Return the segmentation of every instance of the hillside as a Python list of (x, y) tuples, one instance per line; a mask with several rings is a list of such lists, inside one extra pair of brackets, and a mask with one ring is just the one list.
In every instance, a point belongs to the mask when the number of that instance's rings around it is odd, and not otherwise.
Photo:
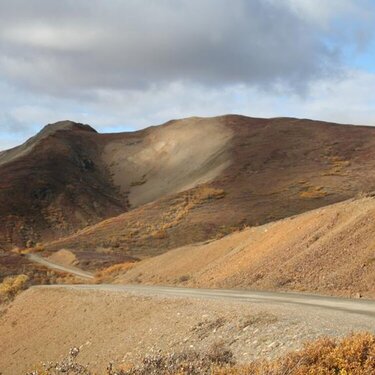
[(98, 135), (93, 129), (87, 126), (66, 121), (52, 125), (48, 125), (36, 136), (21, 146), (0, 154), (0, 247), (6, 249), (12, 246), (24, 246), (28, 243), (35, 243), (65, 235), (75, 230), (122, 212), (126, 209), (126, 202), (120, 195), (117, 188), (111, 183), (110, 177), (99, 157), (100, 153), (96, 139)]
[[(63, 236), (78, 229), (123, 212), (129, 209), (171, 193), (187, 189), (201, 183), (211, 180), (229, 165), (229, 157), (225, 152), (225, 145), (230, 137), (230, 131), (218, 121), (205, 121), (204, 126), (197, 126), (193, 119), (131, 133), (100, 135), (88, 126), (67, 121), (49, 125), (23, 145), (11, 150), (0, 153), (0, 214), (1, 229), (0, 245), (6, 248), (12, 245), (24, 246), (28, 241), (35, 243)], [(203, 144), (199, 141), (204, 134), (210, 140)]]
[(271, 290), (307, 291), (313, 293), (349, 296), (353, 297), (359, 294), (369, 298), (375, 298), (375, 198), (368, 197), (342, 202), (262, 226), (249, 228), (229, 235), (219, 240), (182, 247), (153, 258), (142, 261), (116, 281), (122, 283), (166, 284), (199, 287), (226, 288), (245, 288)]
[[(243, 227), (260, 225), (350, 198), (361, 192), (372, 191), (375, 187), (375, 129), (370, 127), (346, 126), (313, 121), (286, 118), (272, 119), (257, 119), (238, 116), (226, 116), (212, 119), (200, 119), (194, 118), (171, 122), (163, 126), (148, 129), (148, 136), (166, 139), (169, 131), (173, 140), (180, 146), (168, 146), (155, 157), (155, 147), (142, 149), (141, 154), (152, 153), (148, 163), (155, 163), (149, 173), (140, 172), (141, 180), (136, 179), (126, 187), (132, 209), (118, 216), (88, 227), (70, 236), (46, 244), (47, 250), (54, 251), (64, 248), (72, 249), (82, 259), (81, 266), (90, 268), (88, 251), (95, 257), (96, 252), (123, 252), (134, 257), (143, 258), (157, 255), (175, 247), (221, 237)], [(130, 150), (126, 160), (137, 160), (137, 171), (144, 161), (137, 152), (130, 155)], [(183, 129), (195, 129), (194, 140), (184, 143), (186, 135)], [(119, 165), (111, 166), (115, 181), (120, 182), (119, 176), (127, 176), (119, 172)], [(205, 148), (210, 150), (208, 159), (203, 158)], [(192, 168), (196, 170), (202, 178), (198, 178), (191, 172)], [(195, 153), (201, 155), (201, 162), (197, 161)], [(214, 142), (215, 128), (219, 134)], [(133, 146), (140, 150), (140, 142)], [(183, 152), (190, 157), (179, 155)], [(128, 165), (119, 161), (120, 165)]]
[(138, 258), (153, 256), (173, 248), (220, 237), (245, 226), (260, 225), (356, 196), (359, 192), (375, 190), (375, 128), (352, 126), (289, 118), (259, 119), (233, 115), (213, 118), (192, 118), (177, 120), (135, 132), (112, 134), (99, 134), (88, 126), (69, 122), (50, 125), (23, 146), (0, 154), (0, 245), (5, 249), (30, 243), (44, 242), (48, 253), (64, 248), (73, 250), (84, 268), (100, 268), (100, 259), (105, 253), (107, 261), (114, 254), (117, 262), (121, 254)]

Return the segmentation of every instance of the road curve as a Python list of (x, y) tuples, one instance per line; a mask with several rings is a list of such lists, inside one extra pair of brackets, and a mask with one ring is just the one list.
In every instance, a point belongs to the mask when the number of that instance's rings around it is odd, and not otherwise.
[[(239, 301), (250, 303), (266, 303), (275, 305), (286, 304), (298, 305), (307, 307), (329, 309), (354, 314), (361, 314), (375, 319), (375, 300), (371, 300), (353, 299), (297, 293), (239, 290), (217, 289), (201, 289), (161, 286), (131, 285), (107, 284), (81, 284), (77, 285), (59, 285), (35, 286), (32, 288), (64, 288), (93, 291), (98, 290), (120, 292), (130, 292), (140, 294), (169, 296), (180, 297), (191, 297), (211, 299), (219, 299)], [(38, 263), (52, 269), (63, 271), (85, 279), (94, 279), (93, 274), (74, 267), (66, 266), (58, 264), (40, 256), (33, 254), (26, 255), (30, 261)]]
[(84, 271), (75, 267), (69, 266), (65, 266), (51, 261), (46, 258), (44, 258), (35, 254), (25, 254), (26, 257), (29, 261), (40, 264), (48, 268), (65, 272), (76, 276), (85, 279), (94, 279), (94, 275), (92, 273)]
[(296, 293), (272, 292), (216, 289), (200, 289), (160, 286), (127, 285), (99, 284), (91, 285), (61, 285), (39, 286), (33, 288), (66, 288), (79, 290), (96, 291), (130, 292), (143, 295), (152, 295), (182, 297), (188, 297), (210, 299), (218, 299), (240, 301), (247, 303), (266, 303), (276, 305), (290, 304), (314, 308), (328, 309), (353, 314), (360, 314), (375, 319), (375, 301), (332, 297), (306, 294)]

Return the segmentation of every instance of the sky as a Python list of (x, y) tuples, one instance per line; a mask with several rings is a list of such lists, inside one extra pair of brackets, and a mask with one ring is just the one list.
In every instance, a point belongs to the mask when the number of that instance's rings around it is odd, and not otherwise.
[(101, 132), (128, 131), (162, 123), (172, 119), (193, 116), (212, 116), (234, 113), (255, 117), (298, 117), (353, 124), (375, 125), (375, 0), (63, 0), (0, 0), (0, 151), (20, 144), (47, 124), (66, 119), (89, 124)]

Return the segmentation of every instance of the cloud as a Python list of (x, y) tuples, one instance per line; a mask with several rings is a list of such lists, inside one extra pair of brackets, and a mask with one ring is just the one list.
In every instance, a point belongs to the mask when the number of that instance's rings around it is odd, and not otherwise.
[[(375, 91), (375, 74), (356, 70), (347, 70), (340, 78), (334, 77), (317, 80), (310, 84), (308, 97), (296, 94), (265, 91), (256, 87), (250, 87), (244, 84), (231, 85), (224, 88), (205, 88), (198, 84), (188, 84), (184, 82), (176, 82), (141, 90), (122, 90), (103, 89), (95, 91), (91, 100), (78, 104), (73, 100), (61, 100), (49, 97), (44, 98), (28, 96), (24, 100), (31, 104), (26, 105), (20, 103), (12, 106), (7, 112), (7, 118), (0, 121), (9, 125), (4, 130), (18, 131), (25, 138), (31, 136), (44, 124), (65, 119), (72, 119), (76, 121), (90, 124), (102, 132), (131, 130), (159, 124), (174, 118), (180, 118), (192, 116), (214, 116), (229, 113), (236, 113), (256, 117), (275, 117), (280, 116), (310, 118), (336, 122), (375, 125)], [(0, 93), (0, 107), (2, 104), (4, 95)], [(14, 98), (18, 96), (17, 92), (13, 92)]]
[(269, 117), (281, 115), (307, 117), (354, 123), (371, 123), (375, 117), (373, 87), (374, 75), (350, 66), (350, 56), (365, 50), (374, 36), (374, 6), (371, 0), (334, 0), (126, 0), (67, 0), (60, 2), (45, 0), (0, 1), (0, 140), (0, 148), (30, 136), (44, 124), (68, 118), (74, 120), (89, 123), (103, 131), (138, 128), (180, 117), (232, 113)]
[[(88, 0), (74, 1), (68, 0), (58, 5), (47, 0), (16, 0), (0, 3), (0, 36), (1, 48), (0, 67), (3, 75), (19, 86), (54, 95), (70, 95), (97, 88), (142, 89), (158, 84), (183, 80), (208, 86), (219, 86), (244, 83), (266, 88), (281, 83), (298, 90), (310, 80), (332, 72), (333, 63), (337, 65), (337, 52), (327, 47), (317, 35), (314, 25), (301, 15), (295, 1), (239, 0), (178, 0), (149, 1), (145, 0), (110, 1)], [(315, 7), (303, 0), (308, 15)]]

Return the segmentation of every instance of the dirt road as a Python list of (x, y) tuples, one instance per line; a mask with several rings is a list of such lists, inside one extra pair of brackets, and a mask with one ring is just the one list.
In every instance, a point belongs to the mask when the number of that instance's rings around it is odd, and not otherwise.
[(107, 291), (120, 292), (130, 292), (141, 295), (165, 296), (210, 299), (215, 299), (237, 301), (252, 303), (266, 303), (272, 305), (281, 305), (288, 304), (325, 309), (329, 309), (346, 313), (355, 314), (360, 314), (375, 319), (375, 301), (369, 300), (351, 299), (332, 297), (314, 295), (297, 293), (288, 293), (255, 291), (231, 290), (182, 288), (157, 286), (124, 285), (103, 284), (99, 285), (64, 285), (38, 286), (33, 288), (64, 288), (82, 290)]
[(78, 268), (71, 266), (67, 266), (56, 263), (49, 260), (40, 256), (33, 254), (27, 254), (26, 256), (29, 261), (37, 263), (42, 265), (48, 268), (65, 272), (76, 276), (80, 278), (87, 279), (94, 279), (94, 275), (88, 272), (82, 270)]
[[(187, 288), (163, 286), (129, 285), (99, 284), (94, 285), (90, 284), (86, 285), (80, 285), (61, 285), (39, 286), (43, 288), (70, 288), (82, 290), (96, 290), (121, 292), (132, 292), (138, 294), (156, 295), (165, 296), (213, 299), (222, 299), (236, 301), (242, 301), (252, 303), (267, 303), (272, 305), (289, 304), (300, 305), (308, 307), (314, 307), (364, 315), (375, 318), (375, 300), (351, 299), (300, 293), (272, 292), (264, 291), (236, 290), (220, 289)], [(36, 262), (49, 268), (59, 270), (87, 279), (94, 279), (93, 274), (79, 269), (75, 267), (62, 265), (51, 261), (34, 254), (28, 254), (27, 257), (30, 261)]]
[(238, 290), (206, 290), (134, 285), (58, 285), (33, 287), (19, 295), (0, 316), (0, 370), (4, 375), (23, 374), (42, 361), (57, 361), (64, 357), (73, 345), (81, 348), (80, 361), (97, 373), (104, 373), (109, 361), (120, 364), (139, 363), (146, 354), (183, 352), (194, 350), (203, 352), (218, 342), (224, 342), (233, 352), (238, 362), (245, 362), (258, 358), (272, 358), (301, 347), (304, 342), (326, 335), (333, 337), (346, 335), (353, 331), (375, 331), (375, 302), (293, 294), (242, 291)]

